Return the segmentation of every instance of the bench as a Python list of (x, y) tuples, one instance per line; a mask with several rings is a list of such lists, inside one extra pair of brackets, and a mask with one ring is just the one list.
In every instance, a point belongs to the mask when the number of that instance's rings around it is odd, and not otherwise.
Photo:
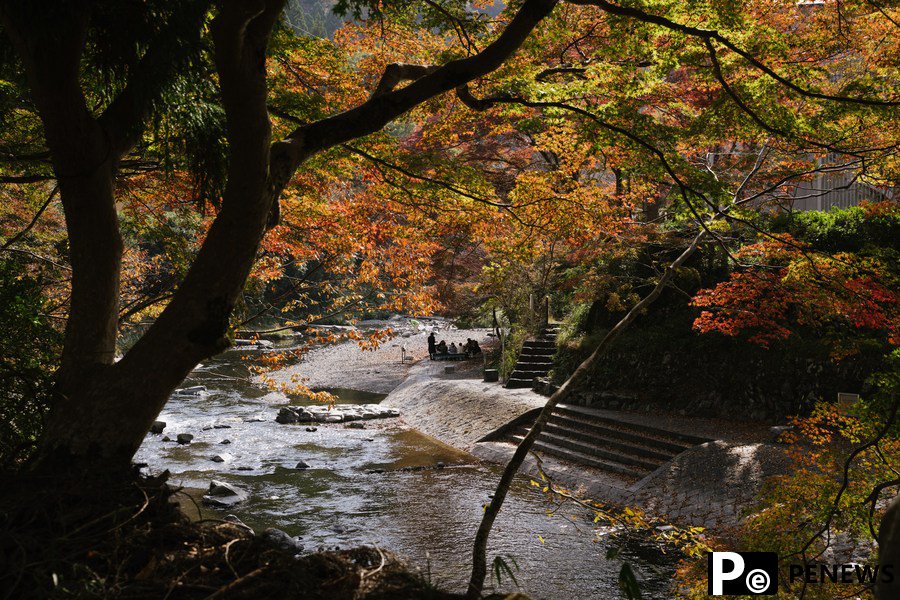
[(431, 360), (440, 361), (458, 361), (467, 360), (471, 357), (466, 354), (462, 353), (450, 354), (452, 353), (435, 353), (430, 356)]

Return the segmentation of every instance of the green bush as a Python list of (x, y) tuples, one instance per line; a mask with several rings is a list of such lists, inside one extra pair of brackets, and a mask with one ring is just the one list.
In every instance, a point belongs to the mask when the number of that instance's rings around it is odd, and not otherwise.
[(900, 210), (895, 207), (875, 210), (870, 207), (862, 206), (843, 209), (834, 209), (828, 212), (810, 211), (778, 215), (773, 222), (773, 230), (790, 234), (795, 237), (808, 243), (818, 250), (830, 252), (854, 252), (873, 246), (900, 250)]
[(43, 313), (45, 301), (38, 281), (22, 274), (22, 265), (12, 260), (0, 261), (0, 467), (10, 467), (27, 457), (41, 430), (42, 421), (51, 391), (53, 370), (63, 336)]

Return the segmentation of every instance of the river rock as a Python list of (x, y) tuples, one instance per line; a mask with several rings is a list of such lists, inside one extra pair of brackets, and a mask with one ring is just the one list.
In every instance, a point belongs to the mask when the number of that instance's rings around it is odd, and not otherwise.
[(181, 396), (197, 396), (204, 395), (207, 391), (206, 386), (199, 385), (201, 386), (194, 386), (185, 388), (177, 389), (174, 393)]
[(338, 423), (343, 421), (343, 415), (334, 413), (319, 413), (315, 415), (317, 421), (327, 423)]
[(296, 464), (295, 468), (299, 470), (304, 470), (310, 468), (311, 464), (310, 466), (306, 461), (301, 460)]
[(223, 517), (223, 521), (230, 523), (249, 534), (251, 536), (255, 536), (255, 531), (251, 527), (242, 522), (236, 515), (230, 514)]
[(306, 431), (309, 432), (313, 432), (317, 431), (317, 427), (312, 426), (310, 427), (306, 427)]
[(229, 457), (228, 455), (221, 455), (217, 454), (217, 455), (212, 456), (210, 460), (214, 462), (221, 463), (223, 463), (227, 461)]
[(365, 429), (366, 425), (363, 423), (359, 421), (353, 421), (355, 422), (348, 423), (345, 428), (354, 429)]
[(230, 439), (225, 439), (220, 442), (221, 445), (227, 445), (232, 443)]
[(277, 528), (268, 528), (261, 534), (261, 538), (268, 543), (276, 548), (289, 552), (298, 553), (303, 551), (303, 545), (298, 539)]
[(303, 407), (290, 406), (281, 408), (275, 420), (280, 423), (286, 424), (318, 422), (327, 423), (335, 423), (393, 417), (399, 416), (401, 412), (392, 408), (385, 408), (375, 404), (356, 405), (352, 404), (341, 404), (330, 406), (317, 404)]
[(155, 434), (161, 434), (163, 430), (164, 430), (166, 426), (166, 422), (160, 421), (154, 421), (150, 428), (150, 433)]
[(161, 441), (165, 442), (169, 442), (172, 441), (170, 437), (166, 435), (161, 438)]
[(176, 442), (183, 445), (190, 444), (194, 437), (192, 434), (183, 433), (176, 435)]
[(203, 503), (211, 506), (222, 507), (229, 507), (246, 500), (248, 496), (247, 492), (234, 485), (220, 481), (212, 480), (208, 492), (202, 499)]
[(280, 409), (276, 417), (276, 422), (283, 424), (288, 424), (295, 423), (299, 421), (298, 415), (294, 411), (287, 407), (285, 407)]

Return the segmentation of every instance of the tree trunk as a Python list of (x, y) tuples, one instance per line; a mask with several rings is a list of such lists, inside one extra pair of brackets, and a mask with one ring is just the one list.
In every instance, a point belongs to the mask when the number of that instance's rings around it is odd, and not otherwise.
[[(283, 6), (283, 0), (273, 0), (267, 3), (226, 2), (212, 25), (216, 62), (226, 114), (230, 153), (227, 182), (221, 208), (198, 255), (174, 297), (158, 319), (119, 363), (112, 364), (112, 347), (90, 368), (63, 368), (60, 372), (60, 389), (64, 394), (54, 405), (47, 421), (38, 458), (40, 468), (56, 470), (84, 463), (85, 468), (125, 469), (173, 390), (200, 361), (228, 348), (227, 332), (230, 314), (249, 274), (266, 226), (275, 191), (269, 183), (270, 127), (266, 105), (265, 55), (269, 34)], [(114, 345), (118, 290), (118, 265), (121, 252), (117, 232), (95, 230), (98, 223), (117, 227), (109, 171), (109, 194), (103, 198), (110, 210), (91, 220), (75, 209), (68, 234), (73, 241), (73, 272), (86, 280), (85, 294), (101, 289), (101, 282), (91, 277), (92, 266), (74, 260), (75, 240), (82, 240), (85, 248), (97, 250), (117, 275), (104, 270), (96, 277), (103, 279), (102, 292), (112, 294), (116, 301), (102, 302), (93, 307), (109, 331), (86, 328), (84, 314), (75, 312), (75, 285), (70, 320), (73, 337), (67, 336), (65, 354), (77, 356), (81, 365), (86, 355), (74, 345), (75, 334), (98, 335)], [(65, 203), (67, 192), (60, 182)]]
[[(276, 211), (273, 203), (294, 172), (310, 155), (373, 132), (419, 104), (498, 68), (524, 41), (532, 30), (553, 8), (556, 0), (526, 0), (506, 29), (480, 53), (436, 67), (395, 67), (369, 100), (362, 105), (295, 130), (288, 138), (272, 146), (267, 106), (265, 58), (269, 36), (286, 0), (222, 0), (210, 29), (226, 118), (230, 156), (222, 207), (186, 277), (162, 314), (120, 362), (113, 364), (121, 251), (113, 191), (116, 164), (135, 142), (149, 102), (130, 83), (97, 119), (86, 108), (79, 80), (79, 69), (90, 10), (77, 1), (45, 14), (0, 4), (0, 17), (24, 61), (59, 181), (72, 248), (73, 296), (58, 387), (60, 393), (47, 420), (38, 454), (37, 468), (53, 470), (125, 469), (172, 391), (200, 361), (226, 348), (230, 313), (250, 271), (261, 240)], [(399, 79), (414, 79), (412, 84), (394, 90)], [(141, 63), (161, 56), (148, 50)]]

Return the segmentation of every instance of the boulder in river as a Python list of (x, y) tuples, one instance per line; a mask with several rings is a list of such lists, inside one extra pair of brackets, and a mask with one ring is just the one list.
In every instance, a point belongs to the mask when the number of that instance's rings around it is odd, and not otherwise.
[(211, 506), (222, 507), (229, 507), (246, 500), (248, 496), (247, 492), (238, 487), (228, 483), (216, 480), (212, 480), (208, 492), (202, 499), (203, 503)]
[(276, 422), (283, 424), (288, 424), (295, 423), (299, 421), (298, 415), (289, 407), (285, 407), (280, 409), (276, 417)]
[(298, 539), (277, 528), (268, 528), (260, 535), (263, 540), (276, 548), (289, 552), (299, 553), (303, 551), (303, 545)]
[(337, 423), (393, 417), (401, 415), (397, 409), (382, 407), (377, 404), (339, 404), (331, 406), (317, 404), (304, 407), (296, 406), (289, 406), (280, 408), (275, 420), (280, 423), (286, 424), (315, 422), (330, 423)]
[(223, 517), (223, 521), (230, 523), (252, 536), (255, 536), (255, 531), (251, 527), (247, 525), (242, 521), (235, 515), (230, 514)]
[(366, 425), (363, 423), (359, 421), (356, 421), (349, 423), (344, 427), (351, 429), (365, 429)]
[(212, 456), (210, 460), (214, 462), (221, 463), (223, 463), (227, 461), (229, 457), (228, 455), (222, 455), (219, 454)]
[(225, 439), (220, 442), (221, 445), (226, 445), (231, 444), (231, 440), (229, 439)]
[(192, 434), (183, 433), (176, 436), (176, 440), (178, 443), (183, 445), (190, 444), (194, 437)]
[(175, 390), (174, 394), (181, 396), (199, 396), (204, 395), (207, 391), (206, 386), (199, 385)]
[(154, 421), (150, 428), (150, 433), (155, 434), (161, 434), (163, 430), (164, 430), (166, 426), (166, 422), (160, 421)]
[(310, 466), (306, 461), (302, 460), (301, 460), (296, 464), (295, 468), (299, 470), (304, 470), (310, 468), (311, 464)]

